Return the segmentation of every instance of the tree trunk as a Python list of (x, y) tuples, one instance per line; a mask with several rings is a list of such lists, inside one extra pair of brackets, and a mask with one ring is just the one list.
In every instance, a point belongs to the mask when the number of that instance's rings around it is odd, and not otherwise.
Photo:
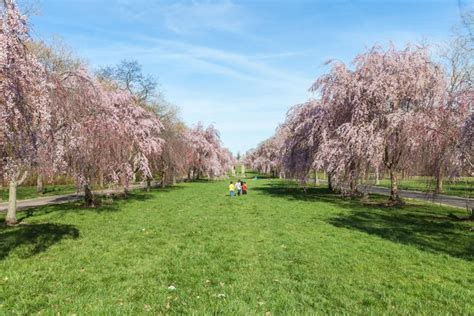
[(166, 174), (164, 171), (162, 174), (161, 184), (161, 188), (165, 188), (166, 186), (165, 179), (166, 181), (165, 177), (166, 179)]
[(375, 184), (378, 185), (380, 184), (379, 175), (379, 167), (376, 167), (375, 172), (376, 181)]
[(0, 179), (0, 201), (4, 200), (3, 199), (3, 180)]
[(241, 177), (245, 177), (245, 166), (243, 163), (241, 166)]
[(37, 193), (42, 194), (44, 193), (44, 189), (43, 176), (40, 174), (37, 175), (37, 180), (36, 191)]
[(441, 175), (437, 177), (436, 182), (436, 188), (435, 192), (438, 194), (443, 192), (443, 179), (442, 175)]
[(189, 169), (188, 172), (187, 176), (187, 180), (190, 181), (191, 179), (191, 169)]
[(16, 216), (16, 202), (17, 184), (16, 180), (11, 180), (9, 184), (9, 196), (8, 209), (5, 221), (7, 225), (14, 225), (18, 223)]
[(127, 176), (124, 180), (124, 194), (125, 198), (127, 198), (129, 193), (129, 190), (130, 182), (128, 177)]
[(357, 194), (358, 188), (357, 183), (357, 179), (353, 172), (350, 179), (350, 192), (351, 196), (355, 196)]
[(330, 173), (328, 173), (327, 175), (328, 181), (327, 179), (328, 183), (328, 186), (329, 190), (333, 191), (334, 190), (332, 182), (332, 178)]
[(314, 182), (315, 180), (315, 185), (318, 186), (320, 185), (320, 181), (319, 179), (317, 170), (315, 170), (314, 173), (314, 178), (315, 176)]
[(172, 169), (172, 186), (175, 186), (176, 184), (176, 174), (174, 166)]
[(398, 178), (397, 174), (394, 170), (390, 169), (389, 171), (390, 175), (391, 186), (390, 191), (390, 196), (389, 200), (397, 204), (400, 204), (402, 201), (399, 194), (398, 183)]
[(85, 206), (89, 207), (93, 206), (94, 202), (93, 194), (88, 184), (85, 184), (84, 187), (84, 198)]
[(99, 174), (99, 184), (100, 188), (104, 188), (104, 175), (102, 171), (100, 171)]
[(438, 194), (443, 192), (443, 173), (441, 168), (439, 168), (436, 174), (436, 184), (435, 193), (437, 193)]
[(146, 180), (146, 192), (150, 192), (151, 190), (151, 177), (148, 177), (147, 175)]

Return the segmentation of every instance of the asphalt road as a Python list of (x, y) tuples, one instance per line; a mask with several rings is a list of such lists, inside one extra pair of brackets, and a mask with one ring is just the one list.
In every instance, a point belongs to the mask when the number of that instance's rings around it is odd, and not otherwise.
[[(427, 201), (438, 204), (442, 204), (457, 207), (465, 208), (467, 207), (471, 209), (474, 208), (474, 199), (465, 198), (440, 194), (424, 193), (424, 192), (404, 190), (400, 190), (400, 194), (402, 198), (408, 198), (422, 200)], [(384, 195), (390, 195), (390, 189), (382, 187), (371, 187), (367, 190), (371, 193), (379, 194)]]
[[(60, 195), (50, 196), (24, 200), (17, 200), (17, 210), (21, 210), (29, 208), (47, 205), (52, 205), (66, 203), (83, 199), (84, 195), (83, 193), (73, 193), (75, 194)], [(93, 194), (104, 195), (114, 193), (118, 193), (123, 191), (123, 189), (108, 189), (106, 190), (94, 191)], [(0, 212), (5, 212), (8, 208), (8, 202), (0, 203)], [(140, 184), (130, 185), (130, 189), (144, 188), (145, 185)]]

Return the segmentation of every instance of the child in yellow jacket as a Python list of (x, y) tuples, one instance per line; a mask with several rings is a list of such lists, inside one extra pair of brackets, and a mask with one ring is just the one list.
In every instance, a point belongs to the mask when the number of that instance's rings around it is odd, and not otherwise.
[(235, 194), (235, 186), (232, 181), (230, 181), (229, 190), (230, 195), (232, 198)]

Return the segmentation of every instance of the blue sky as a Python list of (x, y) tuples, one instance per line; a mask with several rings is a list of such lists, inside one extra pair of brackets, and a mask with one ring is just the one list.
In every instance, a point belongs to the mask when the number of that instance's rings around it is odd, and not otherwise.
[(166, 99), (180, 107), (180, 117), (191, 126), (200, 121), (206, 124), (213, 124), (220, 130), (223, 143), (234, 152), (245, 152), (273, 134), (276, 126), (283, 121), (288, 108), (311, 97), (307, 90), (315, 79), (328, 69), (322, 64), (330, 58), (350, 62), (354, 56), (375, 44), (385, 45), (390, 41), (401, 47), (408, 43), (421, 41), (438, 44), (448, 39), (460, 24), (459, 0), (368, 1), (321, 1), (272, 1), (268, 0), (224, 1), (80, 0), (41, 0), (40, 4), (41, 14), (32, 18), (33, 37), (48, 41), (54, 36), (60, 37), (94, 68), (118, 62), (123, 59), (136, 59), (143, 65), (145, 71), (158, 77)]

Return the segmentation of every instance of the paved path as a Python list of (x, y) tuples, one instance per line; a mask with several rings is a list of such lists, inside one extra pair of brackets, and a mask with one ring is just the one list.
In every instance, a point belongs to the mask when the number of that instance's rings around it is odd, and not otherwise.
[[(440, 194), (436, 194), (417, 191), (405, 190), (399, 190), (401, 198), (406, 198), (422, 200), (437, 204), (452, 206), (456, 207), (474, 209), (474, 199), (470, 198), (465, 198), (454, 196)], [(390, 195), (390, 189), (385, 187), (372, 186), (368, 188), (368, 192), (374, 194), (386, 195)], [(321, 183), (328, 183), (324, 180), (320, 180)]]
[[(74, 194), (59, 195), (43, 197), (33, 199), (19, 200), (17, 202), (17, 210), (20, 210), (28, 208), (41, 206), (48, 205), (52, 205), (65, 203), (79, 200), (83, 199), (84, 195), (83, 193), (72, 193)], [(92, 193), (99, 195), (104, 195), (114, 193), (123, 192), (123, 189), (109, 189), (105, 190), (95, 191)], [(0, 203), (0, 212), (5, 212), (8, 208), (8, 202), (3, 202), (5, 203)], [(146, 186), (142, 184), (135, 184), (130, 186), (130, 189), (144, 188)]]
[[(474, 199), (465, 198), (440, 194), (435, 195), (431, 193), (427, 193), (423, 192), (406, 190), (400, 190), (400, 194), (402, 198), (408, 198), (428, 201), (433, 203), (465, 208), (467, 207), (471, 209), (474, 208)], [(382, 187), (376, 187), (372, 186), (367, 190), (371, 193), (386, 195), (390, 195), (390, 189)]]

